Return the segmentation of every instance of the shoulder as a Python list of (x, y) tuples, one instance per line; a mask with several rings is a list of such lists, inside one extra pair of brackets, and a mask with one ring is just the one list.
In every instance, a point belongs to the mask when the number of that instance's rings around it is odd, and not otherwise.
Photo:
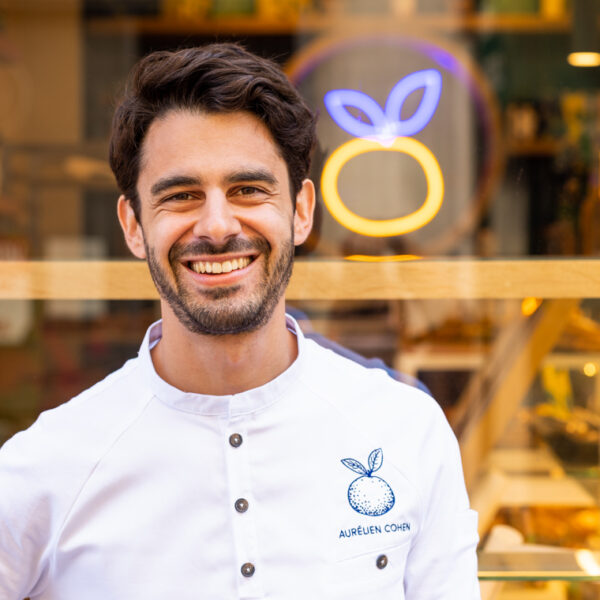
[(70, 437), (80, 436), (89, 441), (92, 434), (104, 432), (108, 434), (112, 427), (117, 427), (135, 413), (147, 395), (140, 386), (139, 364), (137, 359), (130, 359), (119, 369), (113, 372), (97, 383), (56, 408), (42, 412), (32, 427), (24, 433), (28, 433), (32, 436), (36, 433), (40, 434), (46, 430), (54, 435), (62, 431)]
[[(85, 478), (87, 472), (92, 469), (104, 450), (140, 413), (151, 398), (151, 393), (139, 388), (138, 383), (141, 379), (136, 371), (138, 367), (137, 360), (133, 359), (98, 383), (60, 406), (42, 413), (31, 427), (15, 435), (0, 448), (0, 479), (10, 473), (12, 477), (30, 478), (40, 471), (45, 473), (40, 481), (49, 481), (53, 475), (56, 489), (67, 489), (72, 487), (67, 479), (77, 486), (76, 479)], [(28, 488), (33, 490), (35, 479), (29, 479)]]
[(345, 357), (310, 340), (306, 340), (306, 348), (309, 355), (308, 367), (304, 372), (304, 380), (317, 394), (326, 396), (329, 400), (347, 411), (356, 412), (362, 416), (371, 416), (375, 419), (384, 411), (399, 417), (432, 420), (444, 419), (443, 414), (437, 402), (421, 389), (393, 378), (383, 368), (369, 368), (355, 361)]
[(53, 542), (70, 509), (99, 462), (122, 432), (142, 413), (152, 396), (139, 389), (134, 394), (135, 382), (140, 380), (135, 359), (91, 388), (57, 408), (43, 412), (30, 428), (15, 435), (0, 448), (0, 578), (0, 595), (8, 589), (11, 597), (25, 597), (48, 573)]
[(393, 462), (412, 479), (419, 478), (419, 468), (434, 469), (451, 454), (456, 457), (458, 447), (456, 439), (440, 406), (430, 395), (419, 389), (391, 378), (386, 371), (376, 368), (368, 368), (307, 340), (310, 367), (305, 371), (304, 378), (306, 385), (324, 402), (331, 406), (338, 415), (340, 422), (388, 447), (388, 460)]

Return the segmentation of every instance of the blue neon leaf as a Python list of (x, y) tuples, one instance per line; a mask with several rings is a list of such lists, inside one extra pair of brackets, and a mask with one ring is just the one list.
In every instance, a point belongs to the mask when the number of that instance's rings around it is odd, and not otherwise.
[(348, 468), (357, 473), (366, 476), (367, 472), (364, 466), (360, 462), (350, 458), (347, 458), (340, 461)]
[(383, 460), (383, 453), (381, 448), (374, 450), (370, 453), (368, 460), (370, 471), (372, 473), (378, 470), (382, 466)]
[[(352, 135), (359, 137), (371, 137), (377, 135), (385, 126), (387, 121), (384, 112), (378, 103), (368, 95), (357, 90), (343, 89), (329, 91), (325, 94), (324, 101), (326, 107), (329, 113), (336, 123), (343, 129)], [(371, 121), (371, 123), (366, 123), (355, 117), (347, 110), (346, 106), (351, 106), (360, 109)]]
[[(442, 78), (440, 72), (434, 69), (426, 69), (407, 75), (396, 84), (390, 93), (386, 102), (385, 111), (386, 120), (393, 125), (393, 131), (396, 136), (411, 136), (422, 130), (430, 121), (438, 106), (442, 89)], [(402, 120), (400, 116), (403, 104), (408, 96), (419, 88), (424, 88), (423, 96), (417, 109), (408, 119)]]

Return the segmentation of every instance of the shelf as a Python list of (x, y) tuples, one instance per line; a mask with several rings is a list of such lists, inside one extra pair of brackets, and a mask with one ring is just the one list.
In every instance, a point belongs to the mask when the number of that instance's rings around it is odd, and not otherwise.
[[(394, 365), (397, 370), (416, 377), (422, 371), (475, 371), (483, 366), (489, 355), (490, 349), (487, 345), (478, 345), (475, 340), (471, 345), (466, 344), (448, 345), (439, 346), (432, 342), (410, 349), (403, 350), (398, 356)], [(600, 365), (600, 352), (580, 351), (554, 352), (546, 356), (542, 361), (542, 365), (550, 365), (560, 369), (581, 370), (585, 363), (592, 363)]]
[[(302, 28), (299, 19), (284, 19), (276, 20), (239, 16), (241, 17), (211, 18), (192, 17), (188, 18), (160, 17), (132, 17), (92, 18), (87, 21), (87, 32), (98, 35), (128, 34), (143, 35), (234, 35), (239, 34), (262, 35), (291, 35)], [(311, 24), (311, 29), (316, 26)]]
[(541, 156), (555, 156), (560, 150), (562, 141), (554, 139), (540, 139), (542, 140), (522, 141), (509, 141), (506, 145), (506, 152), (509, 156), (514, 157)]
[[(530, 297), (549, 298), (600, 298), (600, 259), (531, 259), (497, 260), (465, 259), (415, 260), (404, 262), (379, 262), (371, 263), (336, 260), (304, 260), (296, 260), (294, 272), (287, 294), (288, 300), (335, 300), (436, 298), (441, 299), (458, 298), (501, 299)], [(0, 299), (157, 299), (157, 294), (144, 261), (1, 261), (0, 266)]]
[(178, 18), (169, 16), (143, 17), (128, 16), (122, 17), (91, 18), (87, 20), (87, 32), (98, 35), (129, 34), (144, 35), (214, 35), (223, 34), (238, 35), (242, 34), (257, 35), (282, 34), (293, 35), (299, 32), (349, 32), (366, 33), (370, 31), (381, 33), (393, 31), (410, 32), (427, 30), (447, 32), (459, 31), (470, 32), (535, 33), (567, 33), (570, 29), (570, 18), (548, 19), (536, 14), (524, 15), (510, 15), (477, 14), (463, 15), (433, 14), (418, 14), (413, 16), (356, 14), (352, 15), (330, 15), (308, 14), (300, 16), (278, 19), (255, 16), (201, 17)]
[(507, 552), (490, 553), (482, 552), (478, 554), (478, 574), (480, 580), (529, 581), (556, 580), (575, 581), (600, 581), (600, 553), (583, 550), (563, 550), (557, 549), (557, 551)]

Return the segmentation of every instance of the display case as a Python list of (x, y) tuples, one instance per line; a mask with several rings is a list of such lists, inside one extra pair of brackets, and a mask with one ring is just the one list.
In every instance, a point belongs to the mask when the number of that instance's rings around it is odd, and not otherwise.
[[(0, 247), (0, 443), (30, 424), (42, 410), (59, 405), (134, 356), (148, 324), (159, 316), (156, 291), (144, 264), (129, 258), (114, 213), (117, 190), (106, 162), (108, 126), (115, 99), (132, 64), (149, 50), (231, 39), (278, 60), (320, 117), (312, 177), (320, 186), (315, 232), (298, 254), (286, 301), (305, 331), (322, 336), (367, 358), (379, 358), (391, 376), (420, 381), (440, 403), (459, 441), (471, 504), (479, 513), (479, 572), (483, 599), (600, 599), (600, 237), (598, 71), (570, 66), (566, 59), (574, 37), (574, 1), (546, 0), (513, 3), (499, 0), (257, 1), (178, 0), (112, 2), (108, 0), (0, 1)], [(389, 97), (400, 88), (405, 96), (392, 120)], [(387, 140), (372, 141), (382, 127), (403, 123)], [(361, 93), (363, 100), (338, 94), (348, 90)], [(337, 92), (338, 106), (325, 100), (329, 92)]]

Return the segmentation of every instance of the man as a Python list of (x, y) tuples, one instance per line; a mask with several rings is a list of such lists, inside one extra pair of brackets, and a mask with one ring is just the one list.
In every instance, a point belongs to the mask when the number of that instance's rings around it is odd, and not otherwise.
[(316, 192), (307, 177), (314, 138), (314, 116), (278, 68), (232, 44), (150, 54), (137, 65), (113, 122), (109, 159), (121, 191), (117, 213), (132, 254), (146, 260), (160, 296), (162, 320), (149, 328), (137, 358), (61, 407), (44, 413), (32, 427), (6, 443), (0, 454), (0, 598), (14, 600), (28, 596), (45, 600), (254, 599), (473, 599), (479, 596), (476, 575), (476, 516), (468, 507), (457, 444), (439, 407), (427, 394), (391, 379), (381, 369), (367, 369), (305, 339), (293, 320), (284, 314), (284, 292), (291, 272), (294, 246), (305, 241), (311, 227)]

